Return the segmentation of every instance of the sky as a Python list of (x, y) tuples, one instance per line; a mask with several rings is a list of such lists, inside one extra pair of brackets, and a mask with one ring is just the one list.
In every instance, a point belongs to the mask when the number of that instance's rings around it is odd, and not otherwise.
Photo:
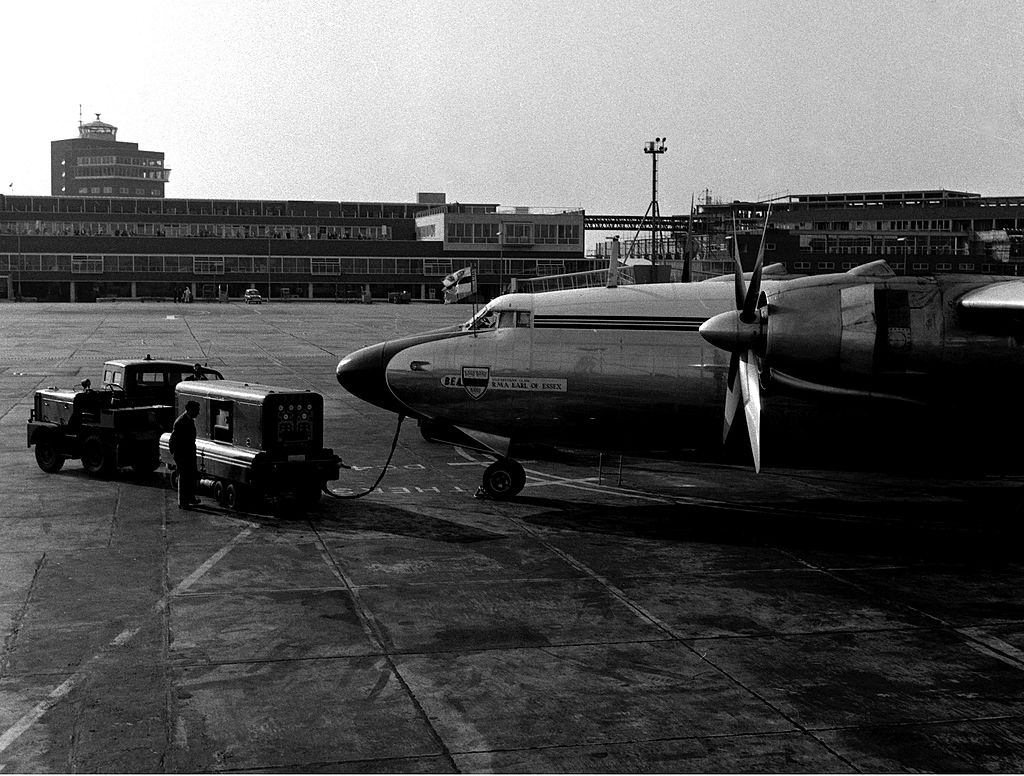
[(343, 2), (339, 0), (62, 2), (8, 3), (0, 36), (5, 56), (0, 171), (4, 193), (49, 195), (49, 141), (77, 136), (80, 104), (85, 122), (97, 114), (119, 128), (118, 139), (167, 154), (168, 197), (408, 202), (419, 192), (445, 192), (449, 201), (584, 209), (590, 214), (644, 214), (652, 199), (651, 156), (643, 153), (644, 143), (665, 136), (668, 150), (659, 159), (658, 204), (663, 215), (689, 212), (691, 198), (754, 199), (798, 193), (944, 188), (994, 195), (1024, 195), (1024, 4), (1016, 0), (831, 2), (784, 0), (704, 0), (561, 2), (555, 0)]

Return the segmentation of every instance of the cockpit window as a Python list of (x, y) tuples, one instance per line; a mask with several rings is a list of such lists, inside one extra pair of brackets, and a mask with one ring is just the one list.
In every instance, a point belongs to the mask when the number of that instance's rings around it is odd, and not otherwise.
[(496, 326), (497, 319), (497, 315), (495, 311), (488, 308), (484, 308), (473, 318), (464, 325), (467, 330), (482, 330), (491, 329)]

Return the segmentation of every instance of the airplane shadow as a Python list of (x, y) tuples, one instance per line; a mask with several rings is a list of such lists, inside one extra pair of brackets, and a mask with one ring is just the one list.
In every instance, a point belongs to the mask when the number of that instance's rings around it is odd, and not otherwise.
[[(519, 519), (523, 522), (543, 531), (620, 536), (626, 539), (773, 548), (798, 554), (810, 552), (846, 555), (852, 558), (867, 556), (898, 564), (937, 563), (974, 566), (1024, 562), (1024, 494), (1015, 488), (984, 486), (969, 488), (949, 488), (949, 500), (917, 499), (852, 503), (843, 499), (817, 498), (766, 501), (759, 504), (726, 505), (691, 503), (621, 507), (611, 510), (602, 505), (552, 504), (549, 510)], [(543, 507), (543, 499), (520, 499), (524, 502)]]

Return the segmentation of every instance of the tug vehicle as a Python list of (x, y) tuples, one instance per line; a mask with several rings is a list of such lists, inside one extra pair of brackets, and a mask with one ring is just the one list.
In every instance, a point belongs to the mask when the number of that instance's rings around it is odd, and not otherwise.
[[(323, 447), (323, 397), (317, 392), (224, 380), (215, 382), (181, 382), (175, 388), (176, 412), (180, 416), (188, 401), (196, 401), (201, 406), (196, 419), (196, 461), (201, 489), (210, 491), (220, 504), (234, 510), (262, 497), (287, 497), (306, 507), (316, 504), (328, 481), (338, 479), (341, 461), (331, 450)], [(172, 487), (176, 487), (178, 472), (169, 448), (170, 432), (159, 438), (160, 458), (166, 464)]]
[(129, 466), (139, 474), (154, 472), (160, 465), (158, 442), (160, 434), (170, 428), (174, 418), (174, 387), (183, 380), (204, 381), (223, 379), (220, 372), (191, 362), (156, 360), (147, 355), (144, 359), (119, 359), (107, 361), (103, 368), (102, 387), (94, 390), (90, 379), (83, 380), (80, 389), (59, 389), (55, 387), (36, 390), (27, 428), (27, 445), (33, 448), (39, 468), (48, 473), (59, 472), (67, 459), (80, 459), (86, 472), (95, 476), (111, 476), (119, 467)]

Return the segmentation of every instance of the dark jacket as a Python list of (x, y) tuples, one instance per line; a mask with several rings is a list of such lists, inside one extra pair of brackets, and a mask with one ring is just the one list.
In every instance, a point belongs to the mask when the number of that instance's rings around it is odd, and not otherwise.
[(183, 412), (175, 421), (173, 425), (169, 442), (170, 451), (176, 462), (194, 462), (196, 451), (196, 429), (193, 419), (187, 412)]

